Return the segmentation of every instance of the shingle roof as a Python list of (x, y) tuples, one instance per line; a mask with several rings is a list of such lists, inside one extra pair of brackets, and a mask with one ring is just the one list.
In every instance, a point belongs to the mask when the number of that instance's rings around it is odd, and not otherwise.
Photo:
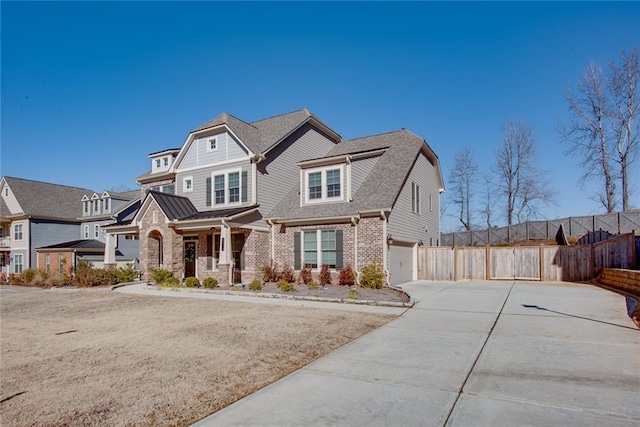
[(18, 178), (12, 177), (4, 177), (15, 197), (23, 210), (24, 214), (29, 216), (71, 219), (75, 219), (82, 216), (82, 205), (81, 200), (84, 194), (93, 194), (95, 191), (85, 188), (73, 187)]
[(234, 208), (212, 210), (199, 212), (190, 215), (186, 217), (181, 218), (181, 220), (209, 219), (220, 218), (225, 218), (233, 216), (259, 207), (259, 205), (253, 205), (253, 206)]
[(363, 211), (380, 210), (388, 210), (392, 207), (412, 166), (425, 141), (411, 132), (403, 130), (350, 140), (336, 145), (325, 157), (330, 157), (386, 148), (365, 180), (361, 185), (356, 193), (352, 195), (353, 202), (340, 202), (323, 204), (300, 206), (300, 193), (299, 184), (268, 214), (267, 218), (291, 219), (316, 218), (353, 215)]
[(322, 123), (315, 115), (305, 108), (299, 110), (252, 122), (245, 122), (226, 112), (215, 117), (194, 130), (195, 132), (224, 124), (230, 128), (247, 146), (253, 153), (261, 153), (267, 150), (310, 118)]
[(105, 244), (98, 240), (84, 239), (82, 240), (77, 240), (65, 242), (38, 248), (36, 249), (100, 249), (104, 250)]
[(5, 217), (9, 215), (10, 213), (10, 212), (3, 198), (0, 197), (0, 217)]
[(148, 197), (153, 197), (167, 217), (171, 220), (174, 220), (183, 218), (198, 212), (191, 200), (185, 197), (154, 191), (149, 191), (147, 198)]
[(133, 200), (139, 197), (140, 197), (140, 190), (138, 189), (136, 190), (132, 190), (123, 192), (107, 191), (111, 197), (129, 201)]

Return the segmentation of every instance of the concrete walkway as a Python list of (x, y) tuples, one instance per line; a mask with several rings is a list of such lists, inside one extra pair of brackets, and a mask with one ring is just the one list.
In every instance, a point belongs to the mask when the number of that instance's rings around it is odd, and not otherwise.
[(459, 282), (453, 283), (414, 282), (403, 287), (418, 301), (416, 306), (391, 322), (199, 422), (195, 426), (304, 426), (308, 425), (371, 426), (631, 426), (640, 426), (640, 333), (627, 316), (624, 297), (589, 285), (554, 283)]

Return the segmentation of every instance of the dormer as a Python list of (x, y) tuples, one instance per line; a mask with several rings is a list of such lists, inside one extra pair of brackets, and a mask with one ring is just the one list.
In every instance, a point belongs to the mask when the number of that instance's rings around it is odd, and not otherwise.
[(158, 152), (149, 154), (150, 159), (151, 157), (152, 165), (151, 172), (156, 173), (167, 172), (171, 167), (180, 149), (169, 149)]
[(350, 181), (350, 169), (351, 159), (347, 154), (340, 156), (328, 157), (300, 162), (297, 164), (300, 168), (300, 200), (301, 206), (324, 203), (343, 202), (351, 200)]
[(85, 194), (81, 199), (83, 207), (82, 213), (83, 211), (83, 216), (90, 216), (91, 214), (91, 202), (88, 196)]
[(101, 212), (101, 201), (100, 196), (97, 195), (99, 194), (94, 193), (91, 198), (92, 206), (92, 214), (95, 215), (99, 215)]
[(107, 214), (111, 212), (112, 205), (111, 201), (111, 197), (109, 193), (106, 191), (104, 191), (101, 196), (102, 202), (103, 213)]

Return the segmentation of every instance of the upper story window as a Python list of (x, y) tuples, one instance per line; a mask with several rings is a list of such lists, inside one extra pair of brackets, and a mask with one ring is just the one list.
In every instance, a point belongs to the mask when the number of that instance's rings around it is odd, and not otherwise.
[(212, 138), (208, 140), (207, 145), (207, 151), (213, 151), (217, 150), (218, 147), (216, 138)]
[(169, 159), (168, 157), (164, 157), (163, 160), (163, 166), (166, 167), (169, 165)]
[(83, 201), (83, 215), (89, 215), (90, 213), (90, 207), (89, 203), (91, 203), (87, 200), (88, 201)]
[(95, 226), (94, 224), (94, 239), (99, 239), (100, 235), (100, 226), (96, 224)]
[(238, 204), (247, 201), (247, 172), (243, 172), (239, 170), (225, 171), (217, 174), (213, 176), (213, 197), (214, 205), (219, 205)]
[(335, 201), (339, 201), (344, 200), (344, 183), (345, 175), (343, 165), (330, 165), (332, 166), (304, 170), (304, 181), (305, 185), (304, 194), (306, 203), (311, 203)]
[(100, 200), (96, 199), (95, 201), (94, 199), (94, 214), (100, 214)]
[(183, 180), (183, 190), (184, 192), (188, 192), (193, 191), (193, 177), (189, 176), (191, 177), (185, 177)]
[(156, 169), (161, 168), (161, 159), (156, 159), (155, 162)]
[(23, 238), (23, 224), (15, 224), (14, 227), (14, 240), (22, 240)]
[(412, 182), (412, 212), (419, 214), (420, 212), (420, 188), (416, 183)]
[(103, 204), (104, 212), (106, 213), (110, 212), (110, 200), (109, 198), (105, 198), (104, 200), (103, 198)]
[(6, 185), (4, 189), (5, 197), (8, 197), (9, 193), (9, 187), (7, 186)]
[(89, 225), (84, 225), (83, 230), (83, 238), (85, 239), (89, 239)]

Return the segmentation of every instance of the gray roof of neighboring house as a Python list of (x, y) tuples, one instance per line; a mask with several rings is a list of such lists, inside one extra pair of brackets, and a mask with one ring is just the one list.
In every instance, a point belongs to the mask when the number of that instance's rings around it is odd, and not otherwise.
[(198, 212), (196, 208), (189, 198), (156, 191), (149, 191), (147, 197), (153, 197), (170, 221), (182, 218)]
[(260, 206), (258, 205), (252, 205), (243, 207), (222, 209), (203, 211), (192, 214), (186, 217), (181, 218), (181, 220), (209, 219), (220, 218), (225, 218), (237, 215), (238, 214), (252, 210)]
[(108, 189), (107, 192), (113, 198), (117, 198), (117, 199), (130, 201), (140, 197), (140, 191), (141, 190), (137, 189), (135, 190), (131, 190), (123, 192), (109, 191)]
[(300, 206), (300, 192), (299, 183), (266, 217), (284, 220), (354, 215), (364, 211), (391, 209), (422, 147), (426, 142), (421, 138), (409, 131), (403, 130), (350, 140), (336, 145), (325, 157), (330, 157), (363, 152), (386, 148), (365, 180), (361, 185), (356, 193), (352, 195), (353, 202), (322, 203), (324, 204)]
[(24, 212), (26, 216), (68, 219), (75, 220), (82, 215), (82, 206), (81, 199), (87, 193), (92, 194), (95, 192), (89, 189), (67, 186), (12, 177), (4, 177), (10, 188)]

